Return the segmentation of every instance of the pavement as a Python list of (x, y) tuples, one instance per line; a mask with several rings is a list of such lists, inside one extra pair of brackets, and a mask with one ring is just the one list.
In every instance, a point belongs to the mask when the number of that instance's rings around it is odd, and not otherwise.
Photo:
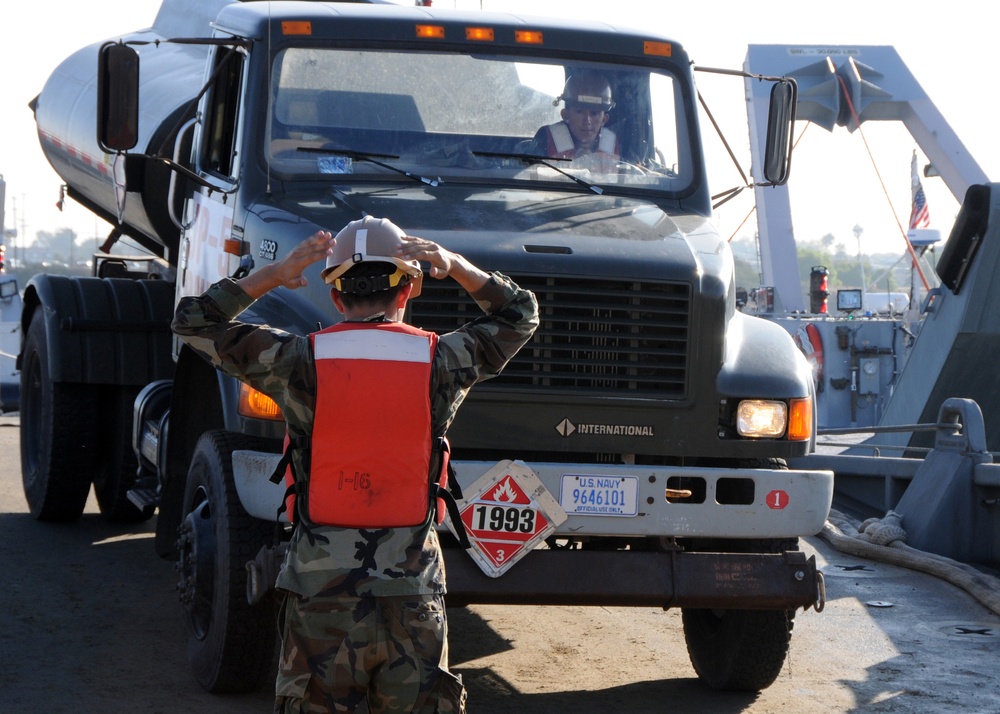
[[(843, 553), (818, 536), (802, 539), (801, 549), (814, 557), (825, 578), (827, 597), (823, 613), (798, 612), (787, 662), (775, 684), (755, 696), (713, 692), (697, 682), (687, 660), (677, 611), (640, 608), (474, 606), (451, 613), (453, 664), (467, 681), (475, 711), (503, 714), (570, 711), (579, 714), (618, 711), (670, 711), (730, 714), (828, 714), (832, 712), (934, 714), (1000, 714), (1000, 616), (954, 584), (922, 572)], [(173, 566), (151, 555), (152, 522), (126, 529), (103, 521), (92, 503), (79, 524), (39, 524), (28, 517), (21, 490), (17, 444), (18, 414), (0, 414), (0, 447), (14, 457), (0, 462), (0, 519), (8, 536), (0, 560), (7, 566), (11, 581), (0, 597), (0, 624), (16, 647), (0, 650), (0, 710), (92, 711), (229, 712), (266, 711), (270, 707), (268, 691), (233, 698), (206, 695), (193, 683), (184, 654), (184, 638), (173, 588)], [(54, 668), (47, 683), (38, 680), (40, 661)], [(64, 676), (75, 681), (72, 698), (65, 697)], [(52, 663), (53, 650), (68, 655)]]

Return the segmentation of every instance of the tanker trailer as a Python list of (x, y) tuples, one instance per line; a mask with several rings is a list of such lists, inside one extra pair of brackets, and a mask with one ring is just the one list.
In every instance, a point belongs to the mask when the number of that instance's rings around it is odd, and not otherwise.
[[(153, 511), (130, 502), (126, 494), (135, 482), (137, 463), (132, 447), (132, 412), (135, 395), (149, 383), (173, 376), (169, 324), (172, 312), (179, 228), (171, 218), (182, 210), (180, 191), (172, 207), (168, 201), (173, 174), (162, 162), (148, 161), (126, 165), (125, 155), (105, 153), (97, 142), (98, 59), (101, 42), (80, 50), (61, 63), (32, 103), (43, 153), (66, 184), (68, 195), (116, 227), (105, 244), (105, 251), (124, 233), (151, 255), (137, 267), (119, 258), (95, 256), (95, 277), (86, 280), (43, 274), (35, 276), (26, 288), (21, 323), (24, 338), (18, 365), (21, 371), (22, 469), (26, 496), (32, 515), (45, 520), (73, 520), (81, 514), (92, 482), (102, 513), (112, 519), (135, 520), (149, 517)], [(136, 137), (142, 153), (153, 156), (172, 146), (181, 120), (191, 114), (205, 74), (208, 46), (169, 43), (145, 54), (140, 90), (142, 111)], [(152, 27), (123, 38), (149, 47), (166, 38), (203, 36), (224, 1), (165, 3)]]
[[(23, 486), (31, 514), (41, 521), (71, 521), (82, 514), (92, 485), (102, 515), (114, 521), (137, 522), (150, 518), (159, 506), (155, 549), (163, 558), (179, 559), (178, 536), (181, 503), (194, 444), (177, 437), (172, 490), (163, 489), (169, 477), (166, 432), (176, 370), (169, 325), (174, 308), (182, 219), (193, 182), (216, 188), (188, 170), (199, 98), (235, 62), (241, 43), (231, 43), (215, 65), (211, 23), (232, 0), (165, 0), (151, 28), (80, 49), (59, 65), (32, 104), (43, 154), (66, 183), (68, 195), (114, 226), (102, 252), (125, 234), (150, 254), (143, 260), (113, 254), (96, 255), (93, 278), (37, 274), (26, 287), (21, 320), (23, 338), (17, 364), (21, 372), (21, 455)], [(201, 685), (216, 692), (243, 689), (261, 682), (274, 650), (273, 609), (267, 604), (251, 607), (245, 597), (244, 567), (273, 529), (273, 524), (255, 526), (236, 501), (223, 521), (240, 535), (224, 545), (227, 568), (196, 567), (189, 559), (178, 586), (189, 615), (189, 654)], [(205, 383), (188, 381), (176, 431), (195, 440), (211, 426), (226, 427), (223, 403), (237, 404), (235, 385), (218, 386), (215, 375), (199, 372)], [(129, 126), (134, 149), (129, 153), (108, 150), (97, 128), (121, 112), (105, 82), (121, 82), (134, 83), (136, 117)], [(142, 67), (107, 66), (101, 50), (109, 45), (138, 47)], [(230, 424), (232, 445), (272, 452), (278, 446), (240, 433), (254, 430)], [(203, 543), (203, 554), (216, 555)], [(229, 649), (221, 655), (223, 637)], [(198, 224), (188, 221), (188, 233)]]

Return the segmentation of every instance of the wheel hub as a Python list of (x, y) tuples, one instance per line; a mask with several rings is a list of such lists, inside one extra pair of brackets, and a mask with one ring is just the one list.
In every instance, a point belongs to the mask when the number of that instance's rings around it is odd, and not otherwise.
[(214, 564), (217, 545), (213, 518), (207, 500), (203, 500), (186, 517), (180, 526), (177, 546), (179, 553), (177, 567), (179, 578), (177, 587), (181, 603), (189, 615), (195, 632), (199, 638), (207, 634), (211, 618), (215, 569)]

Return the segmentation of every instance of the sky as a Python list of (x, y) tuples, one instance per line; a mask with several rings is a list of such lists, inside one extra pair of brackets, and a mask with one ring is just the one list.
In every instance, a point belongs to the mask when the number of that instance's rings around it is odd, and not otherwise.
[[(995, 91), (996, 37), (1000, 5), (969, 0), (870, 0), (866, 3), (791, 3), (786, 0), (686, 0), (434, 0), (434, 6), (494, 10), (603, 21), (634, 27), (649, 27), (683, 44), (696, 65), (737, 69), (742, 67), (749, 44), (892, 45), (977, 164), (991, 180), (1000, 180), (1000, 137), (995, 128), (1000, 113), (1000, 92)], [(161, 0), (103, 0), (99, 3), (82, 3), (77, 0), (36, 0), (4, 4), (0, 14), (0, 95), (4, 100), (4, 117), (0, 134), (0, 174), (6, 182), (5, 230), (18, 229), (19, 238), (6, 237), (6, 244), (32, 242), (37, 232), (72, 228), (80, 238), (103, 239), (111, 227), (69, 199), (60, 213), (56, 207), (61, 182), (42, 155), (28, 102), (39, 92), (54, 68), (77, 48), (152, 25)], [(832, 133), (813, 125), (803, 135), (793, 159), (789, 188), (794, 230), (798, 242), (816, 242), (829, 233), (849, 254), (905, 251), (896, 218), (905, 225), (910, 211), (910, 157), (917, 145), (900, 123), (869, 122), (853, 134), (839, 127)], [(750, 164), (743, 88), (737, 79), (698, 76), (701, 90), (747, 172)], [(938, 178), (923, 178), (933, 227), (947, 237), (960, 204)], [(743, 223), (753, 204), (749, 191), (717, 210), (714, 219), (724, 237), (753, 237), (754, 220)], [(737, 185), (740, 177), (716, 141), (708, 165), (713, 194)], [(874, 165), (860, 135), (863, 131), (875, 160)]]

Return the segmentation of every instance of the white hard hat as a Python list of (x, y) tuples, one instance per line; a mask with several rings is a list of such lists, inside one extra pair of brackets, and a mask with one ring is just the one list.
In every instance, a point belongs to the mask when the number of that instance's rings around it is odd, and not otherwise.
[(595, 72), (585, 71), (567, 77), (562, 95), (558, 98), (563, 100), (567, 107), (575, 106), (608, 112), (615, 106), (608, 80)]
[(324, 282), (341, 289), (339, 278), (356, 264), (364, 262), (382, 262), (394, 264), (398, 269), (391, 277), (391, 286), (395, 286), (404, 274), (414, 278), (420, 277), (422, 272), (418, 261), (404, 261), (396, 255), (405, 233), (388, 219), (366, 216), (362, 219), (351, 222), (337, 234), (332, 254), (327, 259), (325, 269), (321, 272)]

